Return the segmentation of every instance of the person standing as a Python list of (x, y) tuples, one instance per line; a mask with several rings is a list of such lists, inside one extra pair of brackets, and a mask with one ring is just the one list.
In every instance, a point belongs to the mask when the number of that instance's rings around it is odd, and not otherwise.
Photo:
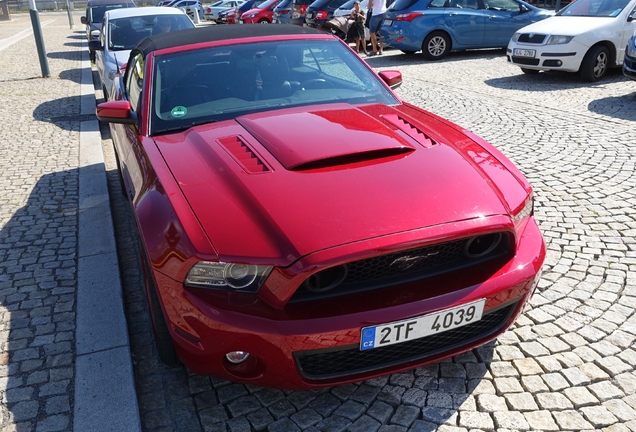
[(364, 29), (365, 17), (364, 12), (360, 8), (360, 2), (357, 0), (354, 3), (354, 7), (349, 17), (349, 19), (354, 21), (353, 25), (356, 33), (356, 51), (359, 53), (364, 52), (365, 56), (370, 54), (366, 51), (366, 41), (364, 33)]
[[(383, 51), (382, 44), (377, 35), (382, 18), (387, 9), (385, 0), (369, 0), (367, 17), (364, 25), (369, 29), (372, 48), (372, 56), (377, 54), (382, 55)], [(377, 2), (377, 6), (374, 7), (374, 2)]]

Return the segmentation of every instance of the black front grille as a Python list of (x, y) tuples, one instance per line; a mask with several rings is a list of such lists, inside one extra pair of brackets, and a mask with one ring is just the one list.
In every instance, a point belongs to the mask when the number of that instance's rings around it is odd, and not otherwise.
[[(509, 233), (495, 233), (487, 235), (456, 240), (387, 254), (351, 262), (345, 265), (327, 269), (313, 275), (301, 285), (292, 298), (291, 302), (307, 301), (366, 291), (411, 282), (480, 264), (511, 253)], [(469, 244), (477, 245), (476, 238), (488, 241), (494, 238), (499, 239), (497, 246), (482, 256), (476, 256), (465, 253)]]
[(534, 59), (530, 58), (520, 57), (513, 56), (512, 58), (513, 62), (517, 64), (530, 65), (537, 66), (539, 63), (539, 59)]
[(489, 336), (502, 329), (517, 306), (517, 301), (507, 306), (485, 314), (480, 321), (438, 334), (395, 345), (361, 351), (358, 345), (350, 345), (342, 348), (299, 352), (294, 353), (298, 369), (303, 377), (312, 380), (322, 380), (358, 374), (422, 359), (470, 344), (478, 340)]
[(519, 36), (518, 42), (537, 44), (542, 44), (544, 41), (547, 35), (541, 34), (524, 33)]

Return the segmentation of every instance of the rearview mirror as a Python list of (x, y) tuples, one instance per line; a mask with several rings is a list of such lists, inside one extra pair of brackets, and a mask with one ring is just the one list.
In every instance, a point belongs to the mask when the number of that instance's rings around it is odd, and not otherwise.
[(106, 123), (131, 124), (136, 124), (137, 120), (137, 115), (133, 112), (129, 101), (123, 101), (112, 101), (100, 103), (96, 109), (96, 115), (99, 120)]

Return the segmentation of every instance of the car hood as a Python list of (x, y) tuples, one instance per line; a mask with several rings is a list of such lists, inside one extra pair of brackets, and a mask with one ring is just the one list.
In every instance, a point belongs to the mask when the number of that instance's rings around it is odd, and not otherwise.
[(194, 213), (222, 259), (259, 258), (270, 264), (286, 265), (310, 253), (347, 244), (433, 226), (510, 213), (502, 192), (495, 184), (503, 184), (518, 195), (527, 193), (513, 175), (493, 156), (450, 124), (407, 106), (388, 107), (376, 105), (359, 108), (342, 103), (309, 108), (279, 110), (239, 117), (234, 120), (193, 127), (186, 132), (154, 138), (156, 143)]
[(554, 16), (531, 24), (519, 30), (518, 33), (535, 33), (552, 35), (556, 34), (566, 36), (574, 36), (588, 32), (594, 32), (615, 22), (621, 18), (603, 17), (585, 17), (563, 16)]

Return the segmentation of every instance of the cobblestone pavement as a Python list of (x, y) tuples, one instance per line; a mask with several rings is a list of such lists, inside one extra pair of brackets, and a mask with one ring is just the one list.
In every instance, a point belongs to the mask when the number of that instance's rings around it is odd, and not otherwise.
[(77, 282), (78, 174), (79, 138), (81, 34), (74, 35), (65, 16), (54, 17), (42, 15), (40, 19), (48, 51), (48, 61), (51, 77), (43, 80), (33, 34), (23, 33), (25, 21), (0, 22), (0, 42), (18, 34), (26, 37), (0, 50), (0, 163), (0, 323), (0, 431), (20, 430), (65, 431), (72, 425), (74, 381), (75, 302)]
[[(636, 431), (636, 353), (633, 347), (636, 336), (636, 244), (636, 179), (634, 170), (636, 139), (636, 82), (629, 82), (617, 69), (599, 84), (582, 83), (574, 74), (550, 73), (528, 76), (506, 62), (503, 50), (453, 53), (443, 62), (428, 62), (393, 51), (367, 61), (377, 69), (400, 69), (405, 80), (398, 93), (404, 100), (422, 106), (481, 135), (509, 156), (527, 176), (536, 190), (536, 214), (549, 248), (541, 284), (529, 307), (512, 328), (493, 343), (441, 363), (369, 381), (314, 391), (281, 391), (231, 383), (190, 373), (186, 368), (166, 368), (157, 360), (136, 256), (132, 219), (120, 193), (111, 194), (120, 245), (121, 263), (142, 425), (144, 431), (300, 431), (513, 431)], [(111, 149), (105, 139), (105, 152), (109, 152), (111, 191), (119, 188)]]

